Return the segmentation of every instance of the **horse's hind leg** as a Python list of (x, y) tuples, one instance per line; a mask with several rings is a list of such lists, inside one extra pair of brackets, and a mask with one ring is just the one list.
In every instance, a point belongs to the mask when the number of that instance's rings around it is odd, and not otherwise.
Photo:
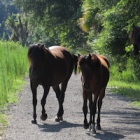
[(95, 108), (95, 102), (92, 101), (92, 93), (90, 93), (88, 99), (89, 99), (89, 103), (90, 115), (89, 127), (89, 131), (93, 131), (91, 132), (95, 134), (96, 133), (95, 126), (95, 121), (94, 120), (96, 111)]
[(44, 87), (44, 92), (41, 102), (42, 107), (42, 111), (41, 120), (45, 121), (47, 119), (47, 115), (45, 110), (46, 98), (48, 94), (50, 87), (46, 86), (48, 87)]
[(64, 109), (63, 108), (63, 104), (65, 96), (65, 92), (67, 87), (68, 80), (65, 80), (61, 85), (60, 95), (59, 96), (59, 101), (58, 99), (59, 103), (59, 109), (57, 115), (56, 121), (60, 121), (63, 120)]
[[(58, 99), (59, 105), (60, 107), (60, 95), (61, 91), (60, 90), (59, 85), (55, 85), (54, 87), (53, 85), (53, 90), (55, 91), (57, 99)], [(55, 121), (60, 122), (58, 121), (63, 120), (63, 118), (58, 117), (58, 113), (57, 116), (55, 119)]]
[(32, 100), (33, 106), (33, 118), (32, 123), (35, 124), (37, 123), (36, 119), (37, 117), (36, 112), (37, 98), (37, 86), (35, 85), (30, 81), (30, 84), (33, 98)]
[(101, 90), (100, 95), (98, 101), (98, 110), (97, 123), (97, 129), (100, 130), (101, 130), (100, 119), (100, 115), (102, 104), (102, 99), (104, 98), (105, 94), (105, 90)]

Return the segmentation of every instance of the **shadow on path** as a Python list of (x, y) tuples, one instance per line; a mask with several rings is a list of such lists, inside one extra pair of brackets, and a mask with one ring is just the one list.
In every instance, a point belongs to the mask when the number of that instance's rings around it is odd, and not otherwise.
[(41, 124), (37, 124), (38, 126), (41, 130), (41, 131), (46, 132), (59, 132), (63, 129), (70, 128), (83, 127), (83, 125), (82, 124), (78, 124), (70, 123), (66, 121), (62, 121), (64, 122), (60, 122), (56, 124), (45, 124), (47, 123)]
[[(102, 132), (97, 132), (97, 134), (92, 136), (96, 138), (96, 139), (105, 140), (119, 140), (124, 138), (126, 136), (123, 135), (110, 132), (104, 131), (100, 131)], [(91, 136), (93, 135), (89, 134), (87, 134)]]

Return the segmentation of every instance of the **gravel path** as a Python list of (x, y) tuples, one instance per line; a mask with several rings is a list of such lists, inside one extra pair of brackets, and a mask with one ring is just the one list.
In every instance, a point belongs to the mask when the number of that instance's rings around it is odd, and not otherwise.
[(26, 79), (28, 84), (23, 90), (20, 95), (20, 102), (16, 105), (12, 105), (7, 112), (9, 119), (9, 127), (5, 131), (5, 135), (0, 139), (9, 140), (55, 140), (94, 140), (98, 139), (105, 140), (118, 140), (122, 139), (127, 140), (140, 140), (140, 110), (136, 109), (131, 106), (130, 102), (120, 95), (110, 94), (109, 90), (106, 91), (106, 96), (103, 101), (103, 106), (101, 112), (101, 121), (102, 131), (97, 131), (97, 135), (93, 135), (89, 132), (83, 128), (83, 124), (82, 101), (82, 92), (80, 79), (80, 75), (72, 75), (67, 88), (65, 100), (64, 105), (64, 121), (59, 123), (54, 121), (57, 111), (58, 107), (58, 103), (54, 93), (52, 89), (51, 89), (49, 94), (47, 98), (46, 109), (48, 115), (48, 119), (44, 122), (40, 120), (41, 110), (40, 100), (42, 96), (42, 89), (41, 85), (38, 89), (38, 93), (37, 118), (38, 124), (36, 125), (31, 124), (32, 116), (32, 99), (31, 92), (29, 84), (29, 79)]

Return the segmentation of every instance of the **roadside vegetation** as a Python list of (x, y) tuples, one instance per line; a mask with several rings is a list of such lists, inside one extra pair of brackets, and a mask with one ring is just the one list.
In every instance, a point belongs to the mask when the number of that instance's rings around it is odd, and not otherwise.
[(22, 47), (19, 43), (16, 43), (12, 41), (0, 41), (0, 124), (5, 121), (1, 113), (6, 105), (10, 103), (14, 103), (18, 101), (18, 97), (17, 94), (18, 92), (25, 83), (23, 79), (23, 75), (24, 77), (27, 73), (28, 62), (27, 59), (27, 49), (26, 47)]
[(110, 87), (113, 94), (114, 93), (120, 94), (125, 96), (131, 101), (134, 106), (140, 108), (140, 81), (139, 79), (140, 77), (138, 72), (137, 74), (134, 72), (138, 71), (138, 67), (134, 67), (134, 63), (137, 63), (131, 59), (127, 59), (127, 61), (125, 62), (127, 66), (126, 69), (122, 68), (122, 67), (126, 65), (122, 65), (122, 63), (115, 63), (112, 64), (110, 70), (110, 80), (108, 85), (109, 89)]

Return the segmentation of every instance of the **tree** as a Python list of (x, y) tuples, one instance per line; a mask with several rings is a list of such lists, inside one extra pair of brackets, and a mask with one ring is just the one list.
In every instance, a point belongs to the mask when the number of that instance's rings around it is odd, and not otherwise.
[(10, 36), (11, 40), (16, 41), (14, 42), (19, 41), (23, 47), (24, 46), (27, 44), (27, 40), (29, 35), (28, 24), (28, 22), (25, 17), (26, 17), (26, 16), (22, 14), (23, 15), (16, 14), (18, 15), (14, 15), (8, 18), (6, 22), (7, 26), (7, 27), (11, 28), (9, 30), (11, 29), (12, 34), (10, 34)]
[(128, 32), (130, 31), (130, 28), (133, 23), (137, 23), (140, 22), (138, 9), (140, 8), (140, 1), (136, 0), (137, 1), (125, 0), (127, 1), (121, 0), (112, 0), (114, 1), (106, 0), (85, 0), (82, 5), (83, 15), (81, 19), (80, 17), (80, 22), (79, 24), (83, 31), (88, 32), (89, 36), (87, 37), (89, 38), (88, 43), (93, 49), (98, 51), (100, 53), (109, 53), (117, 56), (118, 54), (122, 56), (122, 55), (126, 54), (126, 50), (125, 52), (126, 47), (130, 44)]
[(86, 44), (86, 33), (85, 33), (81, 30), (77, 24), (77, 21), (81, 15), (81, 4), (82, 4), (81, 0), (70, 0), (72, 1), (66, 0), (62, 0), (60, 1), (56, 0), (52, 1), (48, 0), (23, 0), (25, 1), (19, 0), (15, 0), (16, 4), (19, 8), (21, 10), (27, 13), (29, 13), (33, 14), (33, 15), (35, 26), (42, 26), (44, 29), (45, 34), (49, 36), (46, 36), (46, 43), (48, 40), (48, 44), (51, 42), (47, 39), (49, 38), (52, 42), (51, 44), (61, 45), (66, 46), (73, 48), (80, 47), (84, 45), (82, 44)]
[(12, 14), (16, 14), (18, 12), (15, 6), (15, 5), (12, 4), (12, 0), (3, 0), (5, 1), (1, 0), (0, 1), (0, 38), (2, 38), (2, 37), (6, 39), (9, 39), (6, 33), (5, 22), (9, 15), (10, 17)]

